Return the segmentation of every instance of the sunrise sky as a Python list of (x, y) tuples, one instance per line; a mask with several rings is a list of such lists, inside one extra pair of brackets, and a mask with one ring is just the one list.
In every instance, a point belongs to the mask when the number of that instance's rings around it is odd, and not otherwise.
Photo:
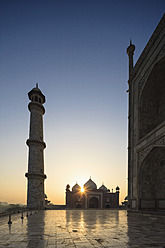
[(128, 67), (128, 60), (126, 49), (131, 38), (136, 47), (134, 59), (136, 61), (163, 15), (165, 8), (165, 0), (122, 1), (100, 0), (60, 0), (36, 1), (0, 0), (0, 83), (1, 97), (0, 112), (1, 116), (0, 121), (1, 132), (0, 147), (0, 201), (6, 201), (10, 203), (26, 203), (27, 180), (24, 175), (27, 171), (28, 151), (26, 144), (28, 137), (30, 115), (27, 106), (29, 101), (27, 94), (37, 83), (46, 97), (44, 121), (44, 139), (47, 145), (45, 152), (45, 172), (48, 177), (45, 182), (45, 189), (49, 199), (55, 204), (65, 204), (65, 190), (66, 184), (74, 185), (77, 181), (81, 186), (91, 177), (99, 188), (103, 183), (109, 189), (115, 189), (118, 184), (120, 188), (120, 202), (127, 194), (127, 127), (128, 105), (127, 93)]

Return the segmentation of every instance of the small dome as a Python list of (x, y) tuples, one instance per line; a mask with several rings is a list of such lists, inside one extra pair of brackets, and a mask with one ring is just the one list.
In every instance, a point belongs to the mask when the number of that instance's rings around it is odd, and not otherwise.
[(105, 187), (107, 186), (102, 185), (99, 189), (100, 189), (107, 192), (109, 190)]
[[(40, 97), (42, 100), (42, 104), (45, 103), (46, 100), (45, 97), (42, 92), (38, 87), (38, 84), (35, 85), (37, 86), (33, 88), (28, 94), (30, 100), (33, 101), (33, 99), (32, 98), (36, 96), (36, 97)], [(38, 100), (37, 101), (38, 103)]]
[(70, 185), (68, 183), (66, 186), (66, 191), (70, 191)]
[(72, 191), (80, 191), (81, 189), (81, 188), (77, 183), (72, 187)]
[(38, 91), (41, 92), (41, 91), (38, 87), (38, 83), (36, 83), (36, 85), (32, 90)]
[(120, 189), (117, 185), (116, 190), (117, 191), (121, 190)]
[(84, 188), (88, 190), (90, 190), (97, 189), (97, 185), (90, 179), (84, 184)]

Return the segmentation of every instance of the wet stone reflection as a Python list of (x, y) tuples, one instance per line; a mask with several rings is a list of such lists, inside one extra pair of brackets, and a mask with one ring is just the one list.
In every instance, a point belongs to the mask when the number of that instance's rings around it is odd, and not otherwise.
[(18, 214), (12, 216), (12, 226), (7, 225), (8, 217), (0, 217), (0, 248), (8, 247), (31, 248), (42, 248), (46, 247), (50, 248), (57, 247), (61, 248), (64, 247), (127, 247), (165, 247), (165, 237), (164, 233), (165, 227), (165, 217), (155, 217), (138, 215), (132, 214), (127, 216), (127, 211), (123, 210), (117, 211), (119, 210), (49, 210), (45, 211), (40, 211), (36, 214), (30, 215), (22, 220)]
[(28, 217), (27, 222), (27, 237), (28, 243), (27, 248), (33, 248), (37, 247), (44, 248), (46, 243), (46, 240), (44, 238), (44, 227), (45, 229), (44, 220), (44, 212), (42, 212), (42, 213), (35, 216), (35, 215)]

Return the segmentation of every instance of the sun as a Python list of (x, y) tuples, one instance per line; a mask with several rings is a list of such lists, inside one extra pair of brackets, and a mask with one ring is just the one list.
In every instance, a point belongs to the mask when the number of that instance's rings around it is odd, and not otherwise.
[(81, 188), (81, 192), (83, 193), (84, 192), (84, 188), (82, 186)]

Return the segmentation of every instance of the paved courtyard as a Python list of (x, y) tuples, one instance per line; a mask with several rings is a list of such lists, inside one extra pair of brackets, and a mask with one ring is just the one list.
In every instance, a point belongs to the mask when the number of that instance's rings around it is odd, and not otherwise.
[(123, 210), (47, 210), (45, 211), (40, 211), (37, 213), (21, 219), (21, 214), (16, 214), (12, 216), (12, 224), (8, 226), (8, 216), (2, 217), (0, 219), (0, 248), (10, 247), (17, 248), (15, 247), (24, 248), (51, 248), (55, 247), (59, 248), (66, 247), (85, 247), (89, 248), (98, 247), (123, 247), (121, 248), (130, 247), (143, 247), (147, 248), (152, 247), (165, 247), (165, 217), (156, 217), (133, 215), (127, 216), (127, 212)]

